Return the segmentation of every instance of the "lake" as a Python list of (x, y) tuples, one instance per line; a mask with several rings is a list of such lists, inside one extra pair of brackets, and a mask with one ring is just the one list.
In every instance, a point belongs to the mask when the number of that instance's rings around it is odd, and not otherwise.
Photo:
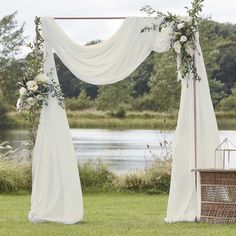
[[(159, 156), (163, 157), (169, 149), (169, 144), (172, 142), (174, 131), (166, 131), (162, 132), (157, 130), (117, 130), (95, 129), (71, 129), (71, 132), (77, 159), (81, 164), (89, 160), (97, 160), (98, 158), (108, 165), (111, 170), (117, 173), (123, 173), (138, 170), (142, 170), (149, 166), (156, 157)], [(0, 143), (4, 141), (9, 141), (14, 148), (18, 147), (22, 142), (26, 140), (27, 135), (27, 131), (23, 130), (8, 130), (4, 131), (0, 131)], [(236, 145), (236, 130), (226, 131), (220, 131), (220, 136), (222, 140), (227, 137)], [(159, 144), (164, 142), (164, 140), (167, 140), (167, 151)]]

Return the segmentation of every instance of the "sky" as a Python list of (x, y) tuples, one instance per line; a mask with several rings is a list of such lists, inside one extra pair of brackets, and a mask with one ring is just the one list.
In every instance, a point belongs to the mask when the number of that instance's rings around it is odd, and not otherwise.
[[(109, 0), (29, 0), (0, 0), (0, 16), (1, 18), (6, 15), (18, 11), (17, 19), (19, 23), (25, 22), (25, 35), (29, 36), (29, 42), (34, 38), (34, 25), (33, 21), (35, 16), (116, 16), (146, 16), (139, 9), (148, 4), (155, 9), (166, 13), (168, 11), (181, 15), (185, 15), (185, 6), (191, 7), (191, 0)], [(123, 20), (101, 20), (97, 21), (91, 20), (89, 21), (79, 20), (69, 21), (58, 21), (58, 23), (73, 40), (80, 44), (84, 44), (89, 41), (99, 39), (103, 40), (110, 37), (114, 33), (115, 33), (121, 24)], [(221, 22), (225, 22), (236, 23), (236, 0), (205, 0), (202, 16), (208, 17), (212, 17), (212, 19)]]

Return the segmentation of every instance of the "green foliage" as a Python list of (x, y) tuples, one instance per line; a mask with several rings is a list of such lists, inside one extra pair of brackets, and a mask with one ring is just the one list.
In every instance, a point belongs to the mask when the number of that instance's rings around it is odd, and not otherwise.
[(154, 106), (156, 111), (164, 111), (177, 110), (179, 105), (180, 95), (180, 83), (177, 81), (176, 76), (176, 67), (174, 59), (170, 51), (166, 53), (161, 55), (157, 55), (155, 60), (156, 62), (154, 72), (150, 81), (149, 85), (151, 89), (150, 90), (151, 98), (152, 96)]
[(155, 62), (154, 61), (154, 52), (151, 52), (151, 53), (143, 63), (128, 77), (127, 76), (127, 80), (132, 80), (133, 86), (132, 96), (135, 98), (142, 96), (150, 92), (150, 88), (148, 85), (148, 83), (153, 72)]
[(229, 95), (231, 91), (231, 90), (236, 84), (236, 32), (235, 35), (228, 40), (223, 43), (225, 44), (220, 45), (219, 49), (220, 53), (220, 57), (218, 59), (219, 69), (215, 71), (215, 78), (225, 83), (225, 90)]
[(224, 92), (224, 88), (225, 84), (215, 79), (211, 79), (210, 81), (209, 79), (209, 84), (211, 95), (212, 102), (214, 107), (215, 108), (221, 100), (225, 97), (226, 97), (226, 93)]
[(153, 165), (143, 172), (138, 172), (121, 176), (115, 180), (114, 186), (120, 191), (137, 192), (141, 192), (151, 194), (169, 193), (170, 184), (171, 162), (167, 161), (156, 161)]
[(157, 110), (156, 104), (154, 99), (153, 96), (148, 94), (149, 95), (145, 95), (137, 98), (132, 101), (132, 106), (134, 110), (139, 111), (151, 110), (153, 111)]
[(218, 65), (217, 61), (220, 55), (220, 53), (219, 46), (222, 44), (223, 40), (221, 36), (216, 34), (216, 28), (217, 26), (215, 22), (209, 19), (203, 19), (199, 24), (200, 43), (207, 72), (208, 78), (210, 80), (214, 79), (214, 72), (219, 69), (219, 65)]
[(195, 19), (193, 20), (198, 20), (198, 18), (199, 18), (202, 11), (203, 5), (204, 0), (193, 0), (191, 3), (191, 8), (185, 7), (186, 8), (189, 15), (190, 16), (193, 18)]
[(121, 119), (126, 117), (127, 106), (124, 104), (122, 105), (118, 105), (117, 109), (115, 109), (117, 110), (109, 113), (108, 113), (111, 117), (120, 118), (121, 118)]
[(118, 106), (122, 104), (126, 104), (130, 103), (131, 99), (132, 89), (133, 91), (133, 86), (130, 81), (126, 80), (125, 80), (118, 83), (111, 85), (103, 86), (99, 87), (98, 93), (98, 97), (96, 101), (97, 103), (97, 108), (100, 110), (108, 110), (113, 112), (114, 111), (118, 108)]
[[(124, 118), (111, 117), (111, 113), (109, 112), (96, 111), (96, 110), (91, 109), (86, 111), (67, 111), (67, 115), (70, 127), (73, 128), (94, 128), (117, 129), (146, 129), (171, 130), (176, 128), (177, 119), (178, 111), (168, 112), (160, 112), (144, 111), (140, 112), (134, 111), (127, 111)], [(219, 129), (224, 130), (229, 130), (236, 129), (236, 111), (220, 111), (222, 112), (215, 111)], [(9, 121), (10, 127), (23, 129), (28, 127), (28, 123), (26, 122), (27, 114), (26, 112), (19, 113), (11, 112), (7, 114)], [(163, 120), (165, 120), (165, 124), (163, 127)]]
[(27, 55), (26, 60), (26, 68), (24, 73), (24, 77), (28, 80), (34, 80), (36, 76), (37, 76), (41, 73), (43, 73), (43, 65), (44, 61), (43, 50), (43, 39), (41, 33), (40, 19), (39, 17), (35, 17), (35, 25), (36, 37), (34, 42), (32, 43), (28, 43), (26, 46), (32, 51)]
[(81, 88), (80, 82), (68, 69), (61, 61), (57, 55), (55, 53), (54, 56), (56, 66), (57, 72), (57, 73), (62, 89), (62, 91), (66, 98), (76, 97), (79, 95)]
[(100, 191), (109, 191), (112, 183), (114, 181), (115, 177), (115, 176), (112, 172), (108, 170), (107, 166), (103, 164), (99, 159), (95, 162), (89, 161), (83, 165), (79, 165), (79, 168), (81, 183), (83, 191), (89, 192)]
[[(100, 159), (96, 161), (89, 161), (82, 165), (78, 165), (80, 175), (81, 183), (82, 188), (84, 192), (121, 191), (137, 192), (154, 193), (154, 189), (158, 193), (165, 193), (169, 191), (170, 181), (170, 166), (168, 162), (158, 163), (158, 162), (146, 171), (144, 172), (139, 172), (122, 176), (116, 175), (108, 169), (106, 165), (104, 165)], [(16, 192), (21, 191), (30, 191), (31, 189), (32, 178), (31, 173), (31, 166), (19, 165), (12, 163), (5, 162), (1, 162), (0, 169), (0, 193)]]
[(232, 94), (229, 96), (221, 100), (220, 104), (219, 105), (219, 110), (228, 111), (236, 111), (236, 88), (235, 87), (232, 91)]
[(87, 95), (85, 90), (82, 90), (77, 98), (67, 98), (65, 101), (65, 105), (67, 110), (71, 110), (71, 111), (88, 109), (88, 108), (92, 107), (93, 103), (89, 97)]
[(22, 26), (18, 27), (17, 21), (15, 19), (17, 12), (15, 12), (11, 14), (4, 17), (0, 20), (0, 36), (1, 52), (0, 54), (1, 58), (10, 59), (8, 58), (13, 58), (20, 53), (21, 46), (25, 45), (24, 44), (24, 39), (23, 35), (24, 23)]
[(5, 193), (21, 191), (31, 191), (31, 185), (32, 181), (31, 172), (31, 167), (29, 166), (18, 165), (6, 163), (1, 161), (0, 164), (0, 193)]
[[(19, 87), (26, 87), (27, 81), (33, 80), (41, 73), (43, 73), (43, 65), (44, 61), (43, 50), (43, 39), (41, 34), (40, 19), (39, 17), (35, 17), (34, 24), (35, 22), (35, 26), (36, 36), (35, 40), (33, 43), (29, 43), (26, 45), (31, 51), (27, 56), (25, 62), (25, 66), (24, 75), (21, 79), (21, 82), (18, 82)], [(40, 108), (37, 103), (35, 105), (30, 107), (28, 114), (27, 112), (27, 117), (26, 119), (29, 125), (28, 124), (29, 134), (29, 141), (32, 146), (34, 145), (36, 139), (36, 135), (39, 123), (39, 117), (41, 109)], [(53, 83), (55, 83), (54, 80)]]
[(19, 27), (16, 20), (17, 11), (11, 14), (4, 17), (0, 20), (0, 46), (1, 44), (0, 51), (0, 93), (2, 93), (6, 102), (11, 106), (15, 106), (16, 102), (17, 95), (16, 90), (17, 92), (17, 83), (23, 75), (24, 65), (24, 60), (20, 58), (20, 50), (24, 44), (25, 38), (23, 35), (24, 24)]
[(2, 96), (0, 96), (0, 128), (9, 128), (7, 127), (11, 124), (9, 124), (9, 120), (7, 116), (7, 113), (8, 109), (7, 105)]
[(162, 31), (162, 29), (171, 25), (173, 29), (172, 38), (170, 45), (173, 50), (173, 53), (177, 60), (177, 69), (178, 77), (185, 80), (187, 84), (189, 80), (190, 74), (193, 74), (193, 79), (197, 80), (201, 79), (198, 73), (196, 66), (194, 62), (194, 51), (196, 51), (196, 32), (198, 32), (198, 28), (197, 25), (200, 19), (200, 14), (202, 10), (204, 0), (194, 0), (191, 4), (191, 8), (185, 7), (187, 10), (187, 14), (189, 19), (184, 19), (175, 14), (168, 12), (165, 15), (163, 12), (157, 11), (148, 5), (140, 10), (146, 12), (148, 16), (153, 15), (153, 14), (157, 16), (163, 18), (160, 24), (156, 25), (155, 23), (150, 26), (145, 26), (141, 31), (141, 33), (156, 30)]

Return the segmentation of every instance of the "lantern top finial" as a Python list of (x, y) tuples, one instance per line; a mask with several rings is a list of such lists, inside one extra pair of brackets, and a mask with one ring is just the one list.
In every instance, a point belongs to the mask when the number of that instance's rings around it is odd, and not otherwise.
[(225, 138), (219, 145), (216, 149), (216, 151), (236, 151), (236, 146), (227, 138)]

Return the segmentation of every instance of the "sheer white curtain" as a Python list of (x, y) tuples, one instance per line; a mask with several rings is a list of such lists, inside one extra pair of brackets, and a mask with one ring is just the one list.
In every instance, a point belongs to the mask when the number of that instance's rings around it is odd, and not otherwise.
[[(198, 191), (196, 195), (195, 178), (195, 173), (190, 171), (195, 168), (194, 147), (194, 115), (193, 80), (190, 80), (189, 86), (187, 88), (185, 81), (182, 81), (182, 86), (180, 106), (176, 131), (175, 132), (173, 147), (173, 154), (172, 173), (170, 193), (169, 196), (166, 222), (186, 221), (193, 221), (200, 218), (200, 193), (199, 184), (197, 185)], [(214, 161), (215, 149), (218, 143), (220, 143), (219, 134), (210, 94), (207, 76), (201, 50), (198, 39), (197, 41), (197, 51), (200, 53), (195, 53), (195, 61), (198, 73), (201, 77), (201, 81), (196, 81), (196, 106), (197, 142), (197, 168), (214, 168)], [(219, 156), (218, 159), (217, 167), (220, 167), (222, 162)]]
[[(93, 84), (111, 84), (124, 79), (138, 67), (152, 51), (161, 52), (167, 51), (170, 46), (172, 27), (164, 28), (161, 32), (156, 31), (141, 33), (142, 28), (153, 23), (159, 25), (163, 18), (146, 18), (132, 17), (125, 19), (118, 31), (111, 37), (99, 44), (88, 46), (81, 46), (73, 42), (60, 28), (52, 18), (45, 17), (41, 19), (45, 50), (45, 73), (58, 82), (53, 55), (53, 50), (73, 74), (83, 81)], [(72, 141), (65, 111), (58, 106), (55, 98), (50, 98), (49, 105), (44, 107), (42, 111), (33, 158), (33, 185), (31, 209), (29, 219), (35, 222), (47, 220), (65, 223), (74, 223), (82, 220), (83, 214), (82, 196), (78, 172), (75, 159)], [(194, 185), (194, 174), (190, 170), (194, 168), (193, 129), (193, 93), (191, 86), (187, 88), (183, 82), (180, 109), (174, 147), (172, 177), (167, 216), (169, 222), (186, 220), (193, 221), (198, 213), (198, 203)], [(196, 57), (202, 80), (197, 83), (198, 119), (199, 140), (198, 144), (199, 162), (203, 166), (212, 165), (214, 148), (218, 143), (217, 127), (208, 87), (202, 55)]]

